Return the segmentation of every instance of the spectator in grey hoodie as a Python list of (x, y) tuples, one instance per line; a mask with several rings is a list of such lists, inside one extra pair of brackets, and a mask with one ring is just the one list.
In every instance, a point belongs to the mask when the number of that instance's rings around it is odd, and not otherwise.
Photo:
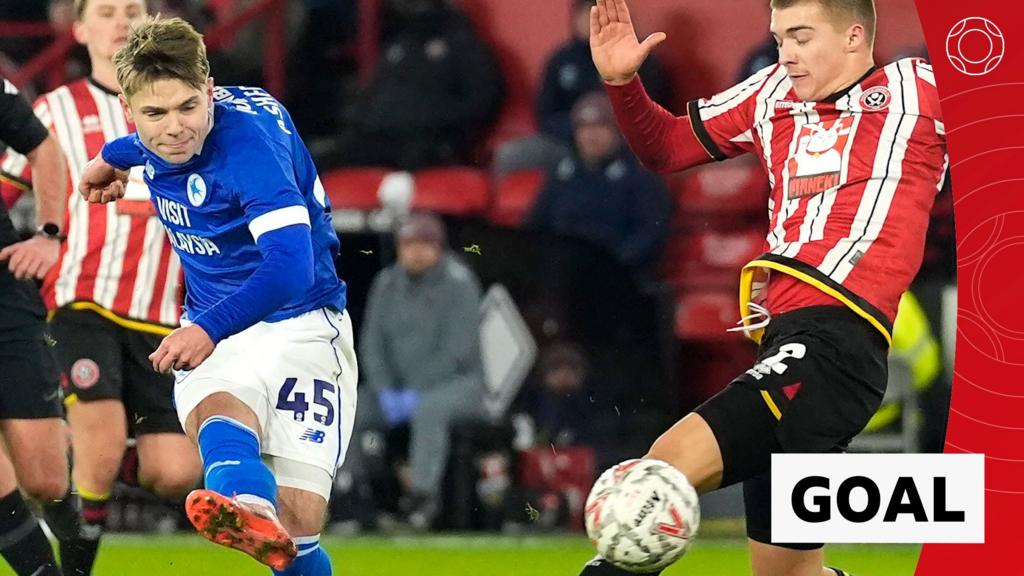
[(413, 528), (428, 529), (438, 512), (441, 487), (449, 451), (449, 428), (454, 421), (474, 415), (482, 400), (483, 379), (479, 343), (481, 289), (478, 280), (470, 270), (447, 250), (443, 224), (437, 216), (421, 213), (412, 215), (399, 229), (396, 235), (398, 262), (380, 272), (372, 283), (360, 343), (360, 362), (365, 382), (378, 401), (381, 414), (389, 427), (409, 426), (409, 477), (406, 495), (401, 506)]

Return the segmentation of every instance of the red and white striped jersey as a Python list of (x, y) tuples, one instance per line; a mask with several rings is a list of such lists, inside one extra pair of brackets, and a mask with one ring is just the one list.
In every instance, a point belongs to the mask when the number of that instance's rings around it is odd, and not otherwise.
[(713, 97), (689, 102), (688, 113), (695, 135), (711, 156), (718, 160), (746, 153), (756, 154), (767, 171), (772, 188), (768, 202), (769, 226), (763, 256), (744, 267), (741, 306), (746, 310), (746, 302), (756, 298), (771, 269), (803, 280), (847, 304), (889, 337), (901, 294), (907, 289), (921, 263), (931, 207), (942, 184), (948, 162), (944, 129), (932, 68), (921, 59), (906, 59), (872, 70), (851, 87), (821, 102), (802, 102), (794, 93), (785, 68), (776, 64), (762, 70), (745, 81)]
[[(134, 131), (134, 126), (127, 121), (116, 95), (86, 78), (59, 88), (39, 98), (34, 107), (36, 114), (56, 136), (67, 158), (70, 184), (64, 226), (68, 239), (62, 246), (60, 258), (43, 283), (42, 294), (48, 309), (53, 310), (66, 306), (91, 309), (114, 321), (131, 328), (163, 334), (179, 323), (181, 272), (180, 263), (167, 241), (165, 231), (153, 212), (148, 190), (142, 180), (141, 167), (132, 173), (125, 199), (105, 205), (87, 203), (77, 191), (80, 176), (86, 163), (99, 153), (104, 143)], [(0, 167), (11, 174), (28, 176), (27, 160), (22, 156), (12, 153), (0, 159)]]

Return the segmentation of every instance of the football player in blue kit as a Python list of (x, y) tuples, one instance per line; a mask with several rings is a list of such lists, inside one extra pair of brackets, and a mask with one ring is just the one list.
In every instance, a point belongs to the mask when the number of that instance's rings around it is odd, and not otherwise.
[(242, 550), (282, 575), (323, 576), (332, 574), (330, 560), (318, 543), (335, 472), (344, 458), (355, 414), (357, 370), (350, 320), (345, 312), (346, 286), (337, 276), (334, 261), (340, 245), (331, 223), (329, 203), (309, 154), (284, 106), (260, 88), (214, 87), (202, 38), (189, 24), (179, 19), (147, 19), (136, 27), (115, 59), (122, 102), (138, 133), (108, 143), (83, 173), (79, 191), (91, 202), (112, 202), (124, 193), (124, 170), (141, 164), (158, 213), (184, 269), (187, 294), (182, 326), (166, 337), (150, 358), (157, 370), (176, 373), (174, 403), (185, 431), (200, 449), (206, 487), (187, 496), (186, 512), (198, 531), (213, 542)]

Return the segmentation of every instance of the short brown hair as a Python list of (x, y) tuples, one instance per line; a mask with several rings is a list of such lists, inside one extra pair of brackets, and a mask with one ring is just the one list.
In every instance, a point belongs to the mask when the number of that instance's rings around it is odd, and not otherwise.
[(770, 5), (773, 10), (784, 9), (806, 2), (817, 2), (828, 15), (833, 22), (840, 22), (845, 25), (851, 22), (860, 22), (865, 26), (866, 38), (869, 44), (873, 43), (876, 27), (876, 14), (874, 0), (770, 0)]
[(147, 17), (133, 29), (126, 43), (114, 57), (117, 79), (126, 97), (135, 94), (144, 86), (161, 79), (177, 79), (196, 89), (202, 90), (206, 85), (210, 69), (203, 38), (190, 24), (180, 18), (162, 19), (158, 17)]

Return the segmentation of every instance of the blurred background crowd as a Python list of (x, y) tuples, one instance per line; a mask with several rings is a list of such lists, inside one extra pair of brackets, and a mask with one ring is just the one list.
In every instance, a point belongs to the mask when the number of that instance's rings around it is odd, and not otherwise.
[[(361, 365), (360, 408), (347, 462), (337, 477), (331, 522), (333, 531), (469, 529), (518, 531), (580, 529), (582, 502), (597, 472), (622, 459), (641, 455), (660, 431), (751, 365), (755, 346), (727, 329), (739, 318), (736, 300), (739, 267), (762, 252), (768, 183), (756, 159), (738, 159), (663, 178), (644, 170), (623, 143), (589, 56), (587, 0), (149, 0), (149, 12), (184, 17), (205, 32), (217, 84), (261, 84), (286, 104), (316, 159), (343, 240), (338, 270), (347, 282)], [(950, 378), (955, 311), (955, 241), (949, 179), (935, 204), (924, 264), (897, 320), (889, 397), (854, 449), (893, 451), (941, 451)], [(746, 9), (723, 11), (715, 1), (634, 0), (633, 9), (642, 34), (665, 30), (670, 38), (641, 71), (650, 95), (668, 109), (682, 114), (688, 100), (720, 91), (777, 59), (767, 31), (768, 2), (749, 0)], [(74, 17), (71, 0), (6, 0), (0, 4), (0, 71), (31, 97), (88, 73), (88, 60), (68, 33)], [(880, 2), (879, 61), (926, 54), (911, 0)], [(110, 526), (126, 530), (175, 529), (176, 512), (123, 485)], [(15, 208), (29, 230), (30, 197)]]

